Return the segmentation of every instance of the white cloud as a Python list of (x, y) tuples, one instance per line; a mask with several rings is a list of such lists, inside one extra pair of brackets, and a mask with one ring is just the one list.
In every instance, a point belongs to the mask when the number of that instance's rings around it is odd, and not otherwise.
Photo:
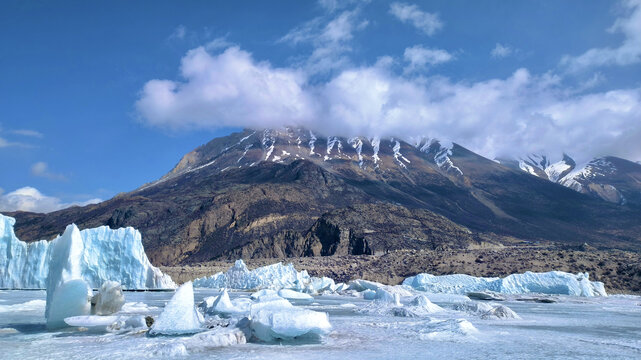
[(353, 50), (350, 43), (353, 38), (356, 31), (360, 31), (364, 29), (368, 26), (369, 22), (359, 17), (360, 9), (346, 10), (335, 16), (322, 16), (311, 20), (298, 27), (294, 28), (278, 41), (296, 45), (307, 43), (311, 43), (313, 48), (310, 55), (300, 64), (309, 74), (325, 73), (335, 69), (343, 68), (350, 64), (350, 59), (345, 55)]
[(602, 66), (617, 65), (622, 66), (636, 64), (641, 62), (641, 0), (624, 0), (622, 3), (626, 11), (626, 16), (617, 18), (613, 26), (607, 30), (612, 33), (621, 33), (624, 37), (623, 43), (616, 47), (593, 48), (578, 56), (573, 56), (567, 55), (562, 58), (561, 65), (565, 67), (571, 72), (579, 72), (590, 68)]
[(237, 126), (241, 125), (257, 127), (275, 126), (283, 122), (302, 123), (311, 120), (313, 108), (310, 96), (304, 89), (306, 78), (303, 73), (297, 70), (273, 68), (268, 62), (255, 63), (250, 54), (235, 47), (229, 48), (222, 53), (212, 57), (202, 46), (188, 52), (181, 62), (181, 73), (186, 82), (178, 82), (167, 80), (153, 80), (146, 83), (136, 106), (141, 115), (152, 125), (167, 126), (174, 128), (191, 128)]
[(34, 176), (47, 178), (51, 180), (66, 180), (66, 177), (64, 175), (53, 172), (49, 170), (47, 163), (43, 162), (37, 162), (32, 165), (31, 170), (31, 174)]
[(525, 69), (519, 69), (507, 78), (473, 82), (465, 81), (457, 82), (441, 76), (401, 76), (394, 73), (389, 56), (373, 65), (346, 69), (322, 83), (311, 82), (304, 72), (289, 68), (274, 68), (268, 62), (256, 62), (250, 54), (233, 46), (220, 54), (213, 55), (200, 48), (191, 51), (183, 58), (181, 70), (184, 81), (152, 80), (146, 84), (136, 105), (140, 114), (149, 124), (169, 128), (272, 127), (291, 125), (306, 126), (322, 133), (348, 136), (359, 135), (399, 136), (408, 139), (419, 134), (455, 141), (487, 157), (547, 150), (550, 154), (565, 152), (579, 159), (600, 155), (616, 155), (636, 160), (641, 159), (641, 135), (638, 120), (641, 116), (641, 89), (626, 89), (580, 95), (561, 86), (559, 78), (551, 75), (533, 76)]
[(44, 195), (35, 188), (27, 186), (6, 194), (0, 193), (0, 211), (25, 211), (46, 213), (58, 210), (75, 205), (82, 206), (97, 203), (103, 200), (97, 198), (88, 200), (83, 202), (64, 203), (58, 198)]
[(32, 145), (20, 142), (11, 141), (7, 140), (4, 138), (0, 137), (0, 148), (13, 147), (26, 148), (30, 148), (34, 147)]
[(210, 41), (205, 44), (205, 49), (210, 51), (222, 49), (236, 45), (227, 40), (227, 35), (225, 36), (219, 37), (214, 39)]
[(11, 133), (23, 136), (31, 137), (36, 138), (43, 138), (44, 136), (43, 134), (37, 131), (26, 129), (16, 129), (18, 130), (14, 130), (10, 131)]
[(448, 62), (454, 60), (454, 55), (442, 49), (432, 49), (423, 47), (419, 45), (404, 49), (404, 58), (409, 64), (405, 71), (412, 71), (426, 67), (427, 64), (432, 66)]
[(437, 14), (422, 11), (417, 7), (419, 6), (396, 2), (391, 4), (389, 12), (398, 19), (404, 23), (408, 23), (430, 36), (442, 28), (443, 24)]
[(507, 45), (499, 44), (501, 43), (496, 43), (496, 45), (492, 50), (490, 55), (494, 58), (504, 58), (511, 55), (513, 53), (513, 49)]
[(170, 40), (182, 40), (186, 37), (187, 33), (187, 28), (183, 25), (178, 25), (170, 35), (168, 38)]

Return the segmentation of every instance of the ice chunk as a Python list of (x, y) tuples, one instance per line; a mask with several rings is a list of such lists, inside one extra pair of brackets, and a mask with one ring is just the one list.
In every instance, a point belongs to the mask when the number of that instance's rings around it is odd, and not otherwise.
[(87, 316), (79, 316), (69, 317), (64, 319), (65, 323), (70, 326), (81, 327), (87, 328), (91, 331), (108, 332), (119, 332), (139, 330), (147, 330), (147, 328), (145, 317), (140, 315), (134, 316), (106, 316), (91, 315)]
[(299, 337), (307, 336), (317, 337), (328, 333), (331, 329), (331, 325), (327, 314), (310, 310), (292, 307), (285, 309), (274, 309), (264, 308), (254, 312), (252, 308), (251, 325), (252, 334), (259, 340), (268, 342), (276, 340), (290, 340)]
[(263, 309), (286, 309), (293, 308), (293, 305), (287, 300), (276, 295), (268, 295), (262, 297), (258, 299), (258, 302), (250, 304), (250, 311), (252, 314), (259, 311)]
[(47, 279), (47, 290), (45, 316), (48, 328), (56, 328), (66, 326), (64, 319), (72, 316), (87, 315), (90, 311), (90, 301), (92, 294), (92, 290), (82, 278), (82, 269), (79, 261), (83, 251), (83, 245), (80, 233), (77, 227), (70, 225), (66, 229), (62, 237), (57, 238), (51, 245), (50, 251), (51, 259)]
[(287, 289), (283, 289), (279, 290), (278, 295), (283, 298), (290, 300), (313, 300), (313, 297), (307, 294)]
[(591, 297), (596, 296), (607, 296), (602, 282), (591, 282), (587, 273), (574, 274), (558, 271), (552, 271), (544, 273), (527, 272), (523, 274), (513, 274), (503, 278), (491, 278), (475, 277), (461, 274), (437, 276), (426, 274), (421, 274), (405, 279), (403, 284), (418, 290), (439, 293), (465, 294), (471, 292), (489, 291), (506, 294), (517, 294), (536, 293), (581, 296)]
[(395, 306), (402, 306), (401, 302), (400, 301), (400, 297), (398, 293), (392, 293), (384, 289), (377, 289), (376, 292), (376, 301), (389, 303), (394, 305)]
[(102, 285), (96, 295), (94, 295), (91, 301), (92, 305), (92, 313), (98, 315), (109, 315), (117, 312), (121, 310), (125, 302), (124, 296), (121, 285), (117, 282), (113, 281), (105, 281)]
[(484, 319), (521, 319), (513, 310), (506, 306), (502, 305), (496, 305), (490, 310), (480, 316)]
[(312, 293), (317, 293), (323, 291), (334, 291), (335, 285), (334, 280), (327, 278), (318, 278), (310, 277), (305, 270), (298, 272), (292, 264), (283, 265), (282, 263), (278, 263), (258, 268), (250, 271), (242, 260), (237, 260), (234, 265), (225, 273), (220, 272), (208, 277), (199, 278), (194, 281), (194, 286), (198, 287), (215, 288), (221, 289), (225, 288), (243, 290), (251, 290), (270, 289), (274, 290), (287, 289)]
[(377, 298), (377, 294), (376, 291), (369, 289), (365, 289), (367, 290), (362, 291), (362, 295), (365, 300), (373, 300)]
[(480, 292), (470, 292), (466, 294), (470, 299), (481, 300), (505, 301), (505, 298), (499, 294), (495, 293), (491, 291), (482, 291)]
[(63, 319), (69, 317), (89, 314), (91, 309), (90, 298), (91, 300), (92, 291), (82, 279), (74, 279), (64, 282), (53, 289), (51, 298), (49, 296), (50, 290), (47, 291), (48, 299), (45, 313), (47, 322), (47, 327), (51, 329), (58, 328), (67, 326)]
[(423, 295), (419, 295), (412, 299), (408, 307), (413, 309), (415, 313), (424, 314), (428, 314), (440, 312), (444, 310), (443, 308), (431, 302), (428, 298)]
[(121, 318), (118, 316), (105, 316), (90, 315), (86, 316), (78, 316), (68, 317), (63, 320), (68, 326), (83, 327), (88, 328), (92, 330), (106, 330), (108, 326), (109, 326), (117, 322)]
[[(176, 286), (169, 276), (162, 274), (159, 269), (151, 265), (144, 251), (140, 233), (131, 227), (113, 230), (106, 226), (81, 231), (73, 224), (68, 226), (63, 234), (50, 242), (43, 240), (28, 244), (19, 240), (15, 235), (13, 228), (15, 219), (0, 214), (0, 288), (47, 288), (47, 277), (53, 262), (73, 261), (78, 263), (80, 271), (78, 278), (84, 279), (91, 288), (98, 288), (105, 280), (119, 281), (127, 289), (175, 288)], [(73, 243), (77, 250), (74, 258), (63, 259), (59, 256), (69, 256), (58, 252), (54, 255), (55, 242), (64, 242), (73, 232), (79, 239)]]
[(206, 314), (211, 315), (219, 315), (228, 316), (232, 314), (241, 313), (243, 312), (243, 309), (236, 308), (231, 301), (228, 294), (226, 290), (217, 297), (211, 297), (205, 298), (203, 302), (199, 304), (199, 308)]
[[(393, 294), (397, 294), (402, 297), (405, 296), (410, 296), (414, 295), (407, 287), (403, 286), (394, 286), (386, 285), (376, 282), (361, 279), (357, 279), (350, 282), (346, 290), (352, 290), (360, 292), (365, 292), (368, 290), (376, 292), (380, 289), (383, 289), (388, 292)], [(363, 293), (364, 296), (371, 297), (371, 293), (369, 294)]]
[(264, 289), (255, 292), (250, 295), (251, 298), (254, 299), (258, 299), (262, 297), (272, 295), (276, 295), (277, 293), (277, 291), (270, 289)]
[(462, 311), (479, 316), (484, 319), (521, 319), (513, 310), (506, 306), (493, 303), (470, 301), (465, 302), (457, 303), (453, 306), (454, 310)]
[(464, 319), (448, 319), (446, 320), (435, 320), (429, 323), (425, 330), (420, 330), (420, 338), (424, 340), (455, 340), (458, 338), (472, 336), (479, 332), (473, 324)]
[(490, 311), (493, 309), (493, 305), (489, 303), (473, 301), (467, 301), (465, 302), (456, 303), (453, 305), (453, 309), (458, 311), (462, 311), (477, 315), (481, 315)]
[(276, 289), (289, 288), (302, 290), (310, 280), (310, 278), (306, 271), (297, 272), (292, 264), (284, 265), (280, 263), (270, 265), (258, 268), (250, 272), (242, 260), (237, 260), (234, 265), (225, 273), (218, 273), (208, 278), (201, 278), (194, 280), (195, 287), (225, 288), (251, 290), (256, 289)]
[(178, 289), (166, 306), (163, 311), (155, 321), (149, 333), (152, 335), (175, 335), (196, 333), (202, 331), (202, 320), (200, 315), (195, 308), (194, 299), (193, 287), (191, 282), (187, 282), (178, 288)]
[(246, 343), (246, 338), (244, 333), (240, 329), (233, 327), (229, 327), (223, 328), (219, 327), (195, 335), (187, 339), (184, 343), (189, 352), (199, 352), (214, 348), (222, 347)]

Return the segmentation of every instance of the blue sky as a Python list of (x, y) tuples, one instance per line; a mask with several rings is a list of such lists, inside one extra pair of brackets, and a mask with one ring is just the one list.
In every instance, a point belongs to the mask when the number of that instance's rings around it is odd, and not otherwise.
[(610, 154), (641, 161), (641, 6), (639, 1), (443, 1), (401, 2), (324, 0), (319, 2), (286, 1), (274, 3), (254, 1), (212, 2), (208, 1), (98, 2), (66, 1), (4, 1), (0, 3), (0, 128), (0, 210), (18, 209), (48, 211), (76, 203), (109, 198), (119, 192), (129, 191), (166, 173), (185, 153), (213, 138), (243, 127), (298, 125), (341, 135), (393, 135), (407, 138), (419, 133), (459, 143), (489, 157), (538, 151), (557, 157), (564, 151), (580, 159)]

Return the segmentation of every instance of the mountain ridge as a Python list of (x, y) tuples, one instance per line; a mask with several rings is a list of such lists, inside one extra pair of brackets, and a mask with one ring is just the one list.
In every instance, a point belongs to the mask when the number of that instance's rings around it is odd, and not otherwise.
[(603, 248), (641, 249), (641, 227), (636, 220), (641, 213), (635, 206), (611, 204), (480, 156), (455, 143), (443, 145), (435, 139), (419, 138), (411, 144), (397, 138), (323, 137), (303, 129), (247, 130), (215, 139), (186, 154), (164, 177), (99, 204), (61, 210), (50, 214), (12, 213), (17, 218), (16, 231), (21, 238), (32, 241), (56, 235), (64, 224), (74, 222), (83, 228), (104, 225), (112, 227), (133, 226), (142, 231), (144, 246), (153, 262), (167, 265), (239, 257), (253, 258), (353, 254), (372, 254), (403, 249), (467, 248), (490, 245), (529, 243), (591, 244)]

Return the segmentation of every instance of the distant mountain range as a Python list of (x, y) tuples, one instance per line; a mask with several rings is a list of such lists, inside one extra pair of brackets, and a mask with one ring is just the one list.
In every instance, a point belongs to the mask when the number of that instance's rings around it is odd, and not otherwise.
[(511, 167), (520, 169), (534, 175), (562, 185), (581, 193), (587, 194), (614, 203), (624, 205), (628, 203), (641, 204), (641, 164), (616, 157), (610, 156), (596, 158), (580, 166), (569, 156), (564, 154), (562, 160), (552, 163), (546, 155), (532, 154), (525, 157), (514, 159), (498, 159), (501, 164)]
[(602, 248), (641, 249), (641, 164), (613, 157), (598, 158), (580, 167), (568, 156), (552, 164), (544, 156), (532, 155), (522, 158), (489, 160), (456, 144), (420, 137), (408, 142), (393, 138), (379, 138), (323, 136), (301, 128), (280, 129), (248, 130), (215, 139), (185, 155), (172, 170), (158, 180), (99, 204), (70, 208), (47, 214), (19, 212), (10, 215), (17, 218), (16, 231), (20, 238), (30, 240), (49, 238), (61, 232), (67, 224), (74, 222), (83, 228), (106, 224), (112, 227), (133, 226), (141, 230), (145, 247), (151, 260), (157, 264), (188, 263), (220, 258), (308, 256), (343, 254), (371, 254), (402, 249), (469, 248), (501, 243), (510, 245), (526, 242), (576, 245), (586, 243)]

